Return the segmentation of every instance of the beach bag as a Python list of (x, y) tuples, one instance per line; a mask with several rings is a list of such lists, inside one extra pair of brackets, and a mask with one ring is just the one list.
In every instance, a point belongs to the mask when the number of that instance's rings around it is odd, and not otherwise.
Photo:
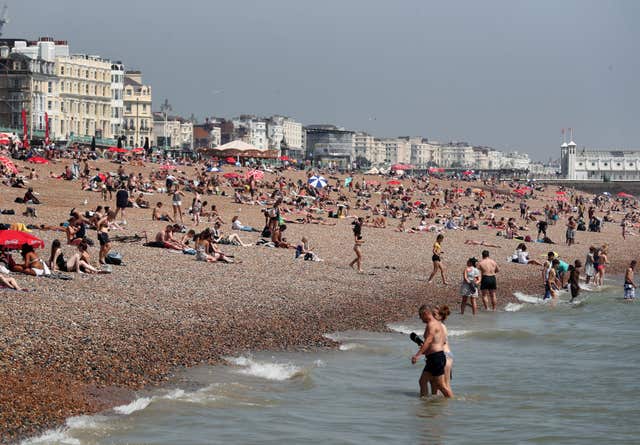
[(117, 252), (110, 252), (106, 255), (105, 260), (106, 265), (107, 264), (114, 265), (122, 265), (122, 261), (123, 259), (121, 254)]
[(17, 203), (22, 204), (24, 203), (24, 199), (20, 197), (16, 197), (18, 198), (15, 198), (14, 202)]
[(197, 251), (195, 249), (191, 248), (185, 248), (187, 249), (183, 249), (183, 254), (192, 255), (196, 255), (197, 253)]
[(263, 238), (271, 238), (271, 232), (268, 226), (265, 226), (262, 231), (261, 236)]

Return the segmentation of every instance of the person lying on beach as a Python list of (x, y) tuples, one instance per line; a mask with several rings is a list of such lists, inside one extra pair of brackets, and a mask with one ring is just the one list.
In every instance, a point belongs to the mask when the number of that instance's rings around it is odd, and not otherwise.
[(152, 212), (152, 220), (155, 221), (163, 221), (174, 222), (174, 220), (170, 217), (168, 213), (162, 211), (162, 206), (163, 206), (162, 202), (157, 202), (157, 203)]
[(99, 273), (100, 271), (89, 264), (82, 255), (87, 251), (87, 244), (81, 242), (77, 247), (78, 251), (67, 260), (64, 259), (61, 243), (57, 238), (52, 242), (49, 262), (49, 266), (52, 271), (84, 273)]
[(294, 249), (295, 247), (287, 242), (286, 237), (285, 239), (282, 235), (286, 229), (286, 225), (282, 224), (277, 226), (275, 230), (272, 232), (271, 241), (277, 248), (289, 248)]
[(239, 218), (236, 214), (232, 219), (232, 228), (233, 230), (237, 230), (251, 232), (258, 232), (260, 231), (250, 226), (246, 226), (242, 224), (239, 220)]
[(174, 225), (170, 224), (165, 227), (163, 231), (157, 233), (155, 239), (155, 247), (160, 245), (167, 249), (178, 250), (182, 251), (186, 246), (182, 245), (179, 241), (174, 238), (173, 233), (177, 230)]
[(529, 255), (527, 251), (527, 247), (525, 243), (520, 243), (517, 247), (512, 257), (512, 262), (527, 265), (525, 264), (533, 265), (542, 266), (542, 263), (534, 259), (530, 259)]
[(211, 232), (213, 241), (216, 243), (221, 244), (236, 245), (244, 247), (248, 247), (253, 245), (251, 243), (247, 244), (243, 243), (239, 236), (234, 233), (227, 235), (223, 235), (220, 222), (216, 222), (212, 231)]
[(50, 271), (46, 265), (38, 256), (35, 252), (33, 246), (24, 243), (21, 249), (21, 253), (24, 263), (15, 265), (11, 271), (34, 276), (50, 275)]
[(150, 201), (144, 200), (144, 196), (143, 193), (140, 193), (136, 199), (135, 201), (135, 205), (140, 208), (147, 209), (148, 209), (150, 205), (149, 202)]
[(494, 248), (501, 248), (501, 246), (489, 243), (485, 241), (469, 240), (465, 240), (465, 244), (470, 245), (477, 245), (489, 247)]
[(24, 289), (20, 287), (15, 279), (13, 278), (0, 273), (0, 288), (4, 287), (18, 291), (23, 291)]

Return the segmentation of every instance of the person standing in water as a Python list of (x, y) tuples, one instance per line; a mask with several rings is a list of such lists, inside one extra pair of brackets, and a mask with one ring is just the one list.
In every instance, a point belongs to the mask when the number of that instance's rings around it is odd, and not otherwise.
[(482, 259), (478, 264), (478, 268), (481, 273), (480, 289), (481, 291), (483, 303), (485, 310), (488, 310), (489, 306), (489, 299), (490, 297), (492, 311), (496, 311), (497, 307), (497, 299), (496, 295), (497, 287), (496, 275), (499, 271), (499, 268), (496, 262), (490, 258), (490, 254), (488, 250), (484, 250), (482, 253)]
[(364, 221), (362, 217), (360, 217), (355, 221), (353, 223), (354, 245), (353, 249), (357, 257), (349, 264), (352, 269), (357, 264), (357, 271), (362, 274), (362, 258), (361, 247), (364, 242), (362, 236), (362, 227)]
[(568, 282), (570, 289), (571, 297), (570, 301), (572, 302), (579, 296), (580, 290), (579, 282), (580, 280), (580, 271), (582, 264), (580, 260), (575, 260), (574, 265), (569, 267), (569, 277)]
[(624, 292), (624, 300), (631, 300), (635, 298), (635, 290), (636, 286), (634, 280), (634, 273), (637, 262), (636, 260), (632, 260), (630, 264), (625, 273)]
[(429, 395), (428, 389), (430, 384), (434, 394), (439, 390), (445, 397), (449, 398), (453, 396), (451, 389), (447, 386), (444, 375), (447, 361), (444, 348), (446, 337), (442, 324), (434, 317), (432, 312), (427, 305), (422, 305), (419, 309), (419, 315), (422, 321), (427, 325), (424, 334), (424, 342), (416, 354), (411, 357), (412, 364), (416, 363), (422, 355), (426, 356), (426, 364), (419, 380), (420, 390), (420, 396), (425, 397)]
[(435, 243), (433, 244), (432, 253), (433, 270), (431, 274), (428, 279), (428, 283), (431, 284), (435, 275), (439, 271), (444, 285), (448, 285), (444, 273), (441, 256), (443, 255), (441, 244), (444, 239), (444, 234), (438, 234)]
[(460, 290), (460, 293), (462, 298), (460, 311), (462, 315), (464, 315), (465, 309), (468, 304), (468, 300), (471, 299), (471, 306), (473, 315), (475, 316), (477, 312), (477, 307), (478, 287), (480, 284), (480, 272), (476, 267), (478, 262), (476, 258), (470, 258), (467, 262), (466, 267), (463, 272), (463, 278)]

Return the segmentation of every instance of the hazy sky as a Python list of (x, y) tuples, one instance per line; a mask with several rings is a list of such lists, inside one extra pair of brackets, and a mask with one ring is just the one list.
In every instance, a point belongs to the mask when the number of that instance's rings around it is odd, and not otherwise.
[(536, 159), (559, 155), (560, 128), (573, 126), (578, 146), (640, 148), (640, 1), (556, 0), (379, 1), (375, 0), (246, 0), (222, 1), (111, 0), (104, 2), (80, 0), (8, 0), (10, 23), (5, 29), (4, 37), (29, 38), (49, 36), (70, 41), (72, 52), (85, 52), (123, 61), (130, 68), (143, 70), (145, 81), (153, 85), (155, 109), (167, 97), (177, 113), (229, 117), (242, 113), (290, 115), (304, 123), (332, 123), (382, 136), (421, 135), (441, 141), (462, 140), (502, 149), (527, 151)]

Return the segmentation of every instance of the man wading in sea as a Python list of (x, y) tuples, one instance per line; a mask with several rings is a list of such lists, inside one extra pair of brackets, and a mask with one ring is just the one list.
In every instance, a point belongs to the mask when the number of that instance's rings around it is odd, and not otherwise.
[(485, 249), (482, 253), (482, 259), (477, 266), (481, 273), (481, 278), (480, 287), (483, 303), (485, 310), (488, 310), (489, 303), (487, 298), (490, 297), (492, 310), (496, 312), (497, 303), (496, 292), (497, 288), (496, 275), (499, 271), (499, 267), (495, 261), (489, 257), (489, 251)]
[(624, 292), (624, 299), (631, 300), (635, 298), (635, 290), (637, 286), (634, 281), (634, 273), (637, 262), (636, 260), (632, 260), (630, 264), (625, 273)]
[(427, 324), (424, 335), (424, 341), (417, 353), (410, 359), (414, 365), (423, 354), (426, 359), (426, 364), (419, 380), (420, 390), (420, 397), (427, 397), (429, 384), (431, 384), (432, 394), (436, 394), (440, 390), (444, 396), (448, 398), (453, 396), (451, 389), (446, 383), (444, 374), (447, 359), (444, 350), (444, 344), (446, 340), (446, 336), (441, 322), (436, 319), (427, 305), (422, 305), (419, 309), (419, 315), (422, 321)]

